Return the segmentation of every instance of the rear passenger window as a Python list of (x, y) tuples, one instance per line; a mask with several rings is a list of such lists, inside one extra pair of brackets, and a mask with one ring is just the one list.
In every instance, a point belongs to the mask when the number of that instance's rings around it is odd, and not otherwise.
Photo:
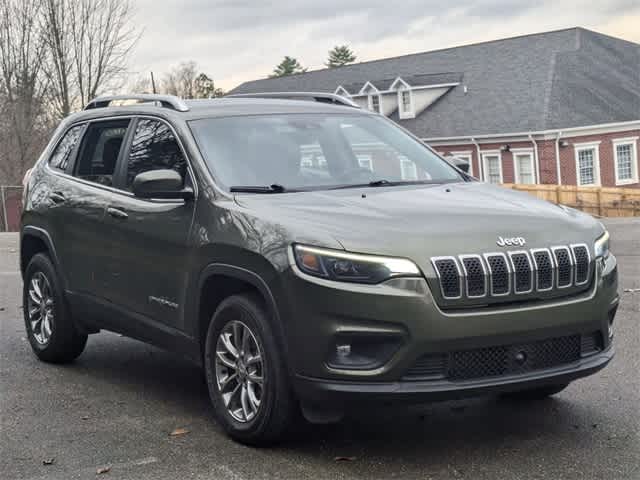
[(184, 182), (187, 166), (186, 160), (171, 128), (165, 122), (149, 119), (139, 119), (129, 153), (126, 188), (131, 190), (135, 177), (139, 174), (148, 171), (162, 169), (171, 169), (177, 171), (181, 176)]
[(89, 125), (82, 143), (75, 172), (75, 177), (107, 186), (113, 186), (114, 176), (118, 158), (128, 126), (129, 120), (98, 122)]
[(49, 162), (51, 167), (61, 171), (65, 171), (68, 165), (69, 160), (85, 125), (78, 125), (68, 130), (58, 144), (51, 157)]

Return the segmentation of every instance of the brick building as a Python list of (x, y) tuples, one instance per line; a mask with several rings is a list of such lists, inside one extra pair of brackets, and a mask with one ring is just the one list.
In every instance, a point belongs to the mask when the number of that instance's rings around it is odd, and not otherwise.
[(532, 183), (640, 187), (640, 45), (580, 28), (567, 29), (354, 64), (338, 68), (319, 70), (285, 77), (264, 79), (244, 83), (230, 93), (305, 91), (337, 93), (350, 98), (365, 108), (376, 111), (396, 121), (445, 155), (454, 155), (470, 161), (472, 174), (485, 181), (499, 183)]

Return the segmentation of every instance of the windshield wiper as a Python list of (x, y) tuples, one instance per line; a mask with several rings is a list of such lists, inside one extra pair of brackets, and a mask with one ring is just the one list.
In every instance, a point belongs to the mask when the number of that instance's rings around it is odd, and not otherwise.
[(258, 186), (234, 186), (230, 187), (230, 192), (235, 193), (239, 192), (246, 193), (264, 193), (268, 194), (273, 193), (283, 193), (288, 191), (285, 187), (279, 184), (270, 184), (272, 185)]
[(388, 186), (398, 184), (398, 182), (392, 182), (388, 180), (384, 179), (379, 179), (381, 180), (377, 180), (369, 182), (368, 185), (371, 187)]

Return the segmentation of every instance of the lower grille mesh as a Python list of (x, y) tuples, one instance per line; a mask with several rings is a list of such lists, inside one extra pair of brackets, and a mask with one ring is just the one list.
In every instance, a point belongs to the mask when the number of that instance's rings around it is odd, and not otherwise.
[(430, 354), (420, 357), (412, 367), (408, 370), (403, 379), (408, 381), (446, 379), (453, 381), (460, 381), (523, 374), (528, 372), (556, 367), (578, 361), (583, 356), (597, 353), (602, 348), (600, 331), (582, 336), (574, 335), (560, 337), (529, 343), (497, 346), (452, 352), (447, 354)]

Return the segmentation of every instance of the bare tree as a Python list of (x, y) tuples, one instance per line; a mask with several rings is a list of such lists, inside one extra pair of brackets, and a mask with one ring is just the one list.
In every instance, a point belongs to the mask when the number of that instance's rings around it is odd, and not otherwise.
[(196, 98), (197, 81), (196, 80), (198, 76), (197, 65), (194, 61), (182, 62), (181, 64), (165, 74), (162, 81), (162, 88), (167, 94), (174, 95), (187, 99)]
[(66, 116), (75, 108), (82, 108), (93, 98), (106, 89), (117, 89), (124, 84), (126, 73), (126, 61), (140, 34), (139, 30), (131, 24), (131, 20), (133, 8), (130, 0), (42, 0), (45, 5), (41, 23), (42, 33), (48, 44), (49, 60), (46, 64), (48, 77), (52, 84), (52, 100), (59, 116)]
[(47, 86), (41, 75), (42, 58), (45, 53), (45, 45), (39, 32), (37, 18), (41, 12), (39, 3), (19, 0), (0, 0), (0, 102), (3, 113), (0, 123), (0, 184), (19, 184), (23, 172), (32, 165), (46, 142), (50, 126), (44, 107), (43, 101)]

